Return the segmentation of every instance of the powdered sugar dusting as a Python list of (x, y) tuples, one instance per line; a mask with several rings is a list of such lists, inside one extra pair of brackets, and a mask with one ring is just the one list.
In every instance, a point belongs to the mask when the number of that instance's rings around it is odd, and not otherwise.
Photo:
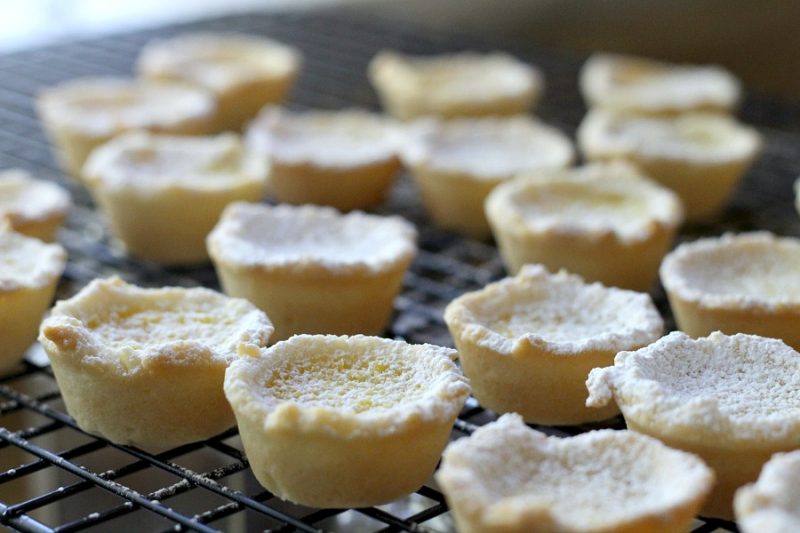
[(721, 164), (736, 161), (747, 161), (755, 157), (761, 145), (760, 136), (754, 129), (743, 126), (730, 117), (713, 114), (691, 113), (672, 118), (658, 118), (619, 114), (602, 110), (594, 110), (589, 113), (579, 127), (578, 140), (582, 150), (591, 157), (604, 158), (631, 156), (671, 159), (709, 164)]
[(50, 284), (62, 274), (66, 261), (66, 251), (58, 244), (48, 244), (33, 238), (27, 237), (12, 231), (8, 227), (0, 229), (0, 291), (11, 291), (26, 288), (39, 288)]
[(217, 92), (222, 92), (239, 84), (255, 81), (277, 79), (294, 75), (299, 68), (300, 56), (294, 49), (270, 39), (245, 34), (196, 32), (182, 34), (170, 39), (150, 41), (143, 49), (137, 64), (138, 70), (148, 76), (177, 79), (193, 83)]
[(674, 193), (639, 176), (630, 167), (614, 164), (594, 164), (582, 168), (539, 175), (522, 176), (494, 188), (487, 201), (487, 213), (496, 213), (496, 217), (510, 217), (517, 226), (536, 232), (582, 233), (600, 238), (612, 235), (625, 243), (648, 239), (659, 225), (675, 227), (683, 220), (681, 203)]
[(67, 317), (78, 330), (74, 334), (76, 339), (83, 339), (97, 348), (92, 356), (106, 359), (113, 364), (119, 362), (133, 370), (146, 358), (170, 352), (170, 346), (180, 346), (181, 356), (191, 360), (193, 353), (210, 353), (211, 357), (226, 361), (232, 360), (241, 341), (265, 346), (273, 328), (265, 314), (243, 299), (230, 298), (205, 288), (188, 289), (173, 287), (149, 289), (132, 286), (115, 277), (92, 282), (71, 299), (58, 302), (45, 326), (59, 324)]
[(717, 108), (728, 109), (735, 106), (740, 96), (739, 83), (728, 71), (716, 66), (675, 65), (635, 57), (599, 53), (592, 56), (583, 67), (581, 74), (581, 88), (586, 98), (591, 104), (609, 108), (639, 110), (647, 112), (684, 111), (700, 108)]
[(267, 170), (265, 163), (246, 154), (237, 135), (228, 133), (216, 136), (176, 136), (153, 134), (142, 130), (119, 135), (94, 151), (86, 164), (84, 172), (87, 180), (112, 188), (124, 188), (131, 187), (151, 193), (166, 188), (178, 186), (193, 189), (226, 189), (248, 182), (265, 182)]
[(209, 119), (217, 107), (211, 94), (202, 89), (180, 84), (161, 82), (145, 82), (121, 78), (83, 78), (70, 81), (44, 91), (38, 101), (39, 110), (48, 122), (97, 136), (109, 136), (116, 132), (134, 129), (153, 129), (177, 127), (188, 121)]
[(542, 85), (542, 78), (538, 70), (517, 60), (511, 56), (501, 53), (480, 54), (472, 52), (439, 55), (429, 57), (404, 55), (393, 52), (381, 52), (371, 63), (370, 72), (374, 81), (380, 88), (389, 91), (394, 84), (396, 90), (411, 91), (411, 97), (424, 100), (431, 109), (444, 105), (462, 102), (483, 102), (506, 98), (516, 98), (521, 95), (539, 93)]
[(527, 117), (506, 118), (462, 119), (444, 122), (431, 120), (418, 122), (411, 130), (410, 142), (404, 154), (407, 164), (424, 166), (437, 171), (463, 173), (473, 176), (477, 179), (506, 179), (523, 172), (545, 168), (561, 168), (570, 164), (574, 156), (572, 145), (568, 138), (556, 129)]
[(566, 531), (612, 530), (651, 516), (664, 516), (690, 506), (710, 490), (712, 473), (699, 459), (689, 454), (668, 448), (654, 439), (628, 431), (600, 430), (564, 439), (549, 437), (527, 427), (519, 415), (511, 414), (476, 430), (471, 437), (456, 441), (447, 448), (437, 478), (451, 502), (476, 517), (475, 529), (506, 526), (509, 530), (524, 528), (526, 523), (514, 523), (514, 516), (536, 517), (537, 523), (550, 524), (553, 530)]
[(614, 367), (593, 370), (587, 383), (590, 393), (587, 405), (603, 405), (613, 395), (624, 414), (647, 427), (656, 426), (665, 433), (702, 428), (703, 435), (714, 434), (716, 438), (732, 441), (773, 442), (777, 440), (800, 445), (800, 354), (778, 340), (743, 334), (727, 336), (718, 332), (696, 340), (681, 332), (674, 332), (655, 343), (635, 352), (622, 352), (617, 355)]
[(0, 172), (0, 216), (7, 217), (13, 222), (32, 222), (45, 220), (51, 217), (64, 216), (71, 205), (69, 193), (65, 190), (51, 182), (34, 179), (26, 172), (17, 168)]
[(469, 386), (451, 359), (455, 357), (454, 350), (428, 345), (409, 345), (404, 342), (365, 336), (297, 335), (250, 357), (241, 358), (230, 367), (226, 376), (226, 393), (230, 401), (254, 401), (263, 412), (268, 424), (293, 423), (281, 417), (295, 408), (300, 410), (301, 424), (313, 425), (315, 420), (348, 420), (364, 427), (354, 428), (345, 423), (339, 427), (345, 431), (392, 432), (399, 426), (417, 420), (440, 420), (455, 416), (469, 393)]
[(354, 109), (338, 111), (317, 111), (295, 112), (276, 107), (266, 107), (250, 125), (247, 132), (247, 144), (250, 149), (267, 155), (271, 160), (285, 164), (308, 164), (322, 167), (347, 168), (379, 163), (395, 158), (399, 149), (400, 133), (391, 120), (362, 110)]
[(774, 455), (764, 466), (756, 483), (742, 488), (737, 492), (734, 504), (738, 526), (743, 533), (775, 533), (796, 531), (800, 530), (800, 469), (800, 450), (788, 453), (779, 453)]
[(286, 205), (273, 206), (241, 203), (229, 205), (219, 223), (209, 236), (209, 249), (214, 258), (240, 265), (270, 269), (290, 268), (296, 270), (321, 268), (331, 272), (349, 271), (355, 269), (370, 271), (381, 271), (399, 263), (410, 261), (416, 253), (416, 232), (413, 226), (400, 217), (382, 217), (355, 211), (344, 215), (331, 208), (306, 205), (298, 207)]
[(464, 328), (462, 334), (476, 338), (478, 343), (498, 352), (511, 354), (519, 343), (530, 343), (563, 355), (573, 355), (586, 351), (604, 350), (614, 352), (646, 345), (654, 341), (661, 335), (663, 323), (649, 296), (631, 291), (605, 287), (598, 283), (586, 284), (580, 277), (562, 272), (550, 275), (542, 265), (525, 265), (517, 276), (491, 284), (481, 290), (464, 295), (450, 304), (445, 312), (445, 319), (450, 327)]
[(781, 309), (800, 307), (800, 239), (785, 237), (780, 238), (768, 232), (754, 232), (736, 235), (726, 234), (718, 238), (702, 239), (681, 245), (666, 257), (661, 267), (661, 277), (666, 289), (684, 300), (697, 302), (706, 307)]

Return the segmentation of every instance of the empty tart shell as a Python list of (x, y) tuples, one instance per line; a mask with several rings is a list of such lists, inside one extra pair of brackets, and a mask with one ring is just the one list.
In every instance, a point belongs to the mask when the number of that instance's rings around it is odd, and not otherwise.
[(734, 502), (737, 525), (742, 533), (788, 533), (800, 530), (800, 451), (775, 454), (764, 466), (756, 483), (742, 487), (737, 491)]
[(388, 503), (420, 487), (432, 473), (449, 436), (454, 421), (469, 393), (469, 386), (452, 361), (456, 354), (453, 350), (429, 345), (410, 345), (400, 341), (361, 336), (346, 337), (298, 335), (264, 350), (242, 345), (242, 357), (226, 372), (225, 393), (236, 414), (241, 438), (253, 472), (262, 485), (281, 498), (312, 507), (359, 507)]
[(797, 371), (800, 355), (780, 340), (742, 334), (727, 336), (719, 332), (695, 340), (681, 332), (674, 332), (655, 343), (634, 352), (620, 352), (616, 357), (614, 366), (592, 371), (587, 382), (589, 390), (588, 406), (604, 406), (614, 400), (622, 412), (629, 429), (655, 437), (672, 447), (696, 453), (715, 471), (717, 483), (702, 512), (707, 515), (731, 519), (733, 515), (732, 502), (737, 488), (756, 479), (762, 466), (775, 452), (800, 448), (800, 375)]
[(390, 51), (382, 51), (374, 57), (369, 66), (369, 78), (379, 96), (383, 106), (391, 115), (403, 121), (424, 116), (439, 116), (445, 118), (522, 114), (532, 109), (538, 102), (543, 91), (543, 78), (539, 70), (507, 54), (497, 52), (484, 54), (468, 52), (430, 56), (412, 56)]
[(66, 266), (66, 253), (62, 246), (55, 244), (47, 244), (37, 239), (14, 232), (6, 223), (5, 227), (0, 227), (0, 257), (2, 261), (0, 269), (0, 339), (0, 370), (7, 370), (22, 360), (25, 352), (35, 340), (43, 315), (50, 306), (60, 277)]
[(299, 333), (362, 334), (378, 335), (384, 331), (392, 313), (394, 299), (400, 290), (405, 273), (416, 253), (416, 231), (412, 225), (400, 217), (381, 217), (356, 211), (343, 215), (329, 207), (280, 205), (276, 206), (236, 203), (229, 206), (208, 238), (208, 249), (224, 290), (229, 295), (247, 298), (267, 313), (275, 325), (275, 340), (282, 340)]
[(302, 59), (298, 50), (273, 40), (253, 35), (230, 33), (215, 33), (198, 32), (181, 34), (171, 38), (151, 41), (142, 50), (137, 62), (137, 70), (143, 78), (160, 81), (176, 81), (198, 86), (214, 94), (217, 102), (214, 131), (239, 130), (248, 121), (255, 117), (260, 109), (268, 104), (276, 104), (282, 102), (293, 85), (300, 71)]
[(454, 515), (457, 528), (463, 533), (553, 532), (612, 533), (673, 532), (686, 531), (713, 484), (713, 473), (694, 455), (669, 448), (655, 439), (628, 431), (599, 430), (567, 438), (550, 437), (526, 426), (519, 415), (509, 414), (478, 429), (469, 437), (452, 442), (445, 451), (442, 464), (436, 475)]
[(699, 337), (717, 330), (730, 334), (741, 332), (779, 338), (796, 349), (800, 349), (800, 282), (800, 239), (786, 237), (779, 237), (767, 232), (728, 234), (718, 238), (707, 238), (680, 245), (665, 258), (660, 270), (662, 281), (679, 328), (692, 336)]
[(437, 226), (481, 239), (488, 237), (491, 233), (483, 209), (486, 197), (495, 186), (519, 174), (540, 169), (554, 169), (568, 167), (574, 159), (574, 150), (571, 141), (561, 132), (534, 119), (520, 116), (508, 118), (455, 119), (450, 121), (420, 120), (412, 129), (403, 156), (405, 166), (411, 169), (427, 211)]
[(235, 425), (234, 416), (224, 396), (222, 386), (226, 368), (237, 356), (236, 348), (241, 341), (264, 347), (273, 329), (266, 315), (244, 300), (229, 298), (208, 289), (171, 287), (152, 289), (136, 287), (114, 277), (91, 282), (71, 299), (58, 302), (42, 325), (39, 339), (47, 353), (68, 412), (83, 430), (117, 443), (156, 449), (175, 446), (211, 437)]
[(584, 156), (591, 161), (625, 160), (636, 165), (644, 174), (676, 192), (684, 203), (687, 220), (698, 221), (713, 217), (725, 208), (742, 177), (760, 152), (761, 138), (757, 131), (741, 124), (731, 117), (701, 113), (680, 115), (674, 118), (642, 117), (599, 110), (589, 113), (578, 128), (578, 144)]
[(399, 132), (392, 121), (378, 115), (357, 109), (334, 111), (316, 111), (294, 112), (274, 106), (264, 109), (248, 128), (247, 137), (248, 148), (266, 159), (270, 164), (269, 191), (278, 201), (296, 204), (309, 203), (332, 206), (343, 211), (367, 208), (382, 202), (400, 166), (399, 151)]
[(208, 262), (205, 239), (217, 222), (225, 207), (235, 201), (258, 201), (265, 195), (267, 166), (261, 159), (248, 153), (237, 135), (231, 133), (214, 136), (171, 136), (138, 131), (121, 135), (95, 150), (84, 168), (84, 180), (109, 222), (113, 233), (121, 241), (128, 255), (170, 265)]
[(57, 149), (58, 155), (64, 169), (75, 178), (80, 178), (83, 165), (93, 149), (121, 132), (137, 129), (180, 135), (195, 135), (208, 133), (212, 129), (216, 105), (213, 95), (202, 89), (177, 83), (141, 81), (123, 78), (100, 77), (75, 79), (47, 89), (38, 95), (36, 103), (37, 112), (50, 139)]
[(54, 241), (57, 233), (68, 213), (71, 206), (70, 196), (68, 192), (54, 183), (34, 178), (26, 171), (18, 169), (0, 170), (0, 219), (5, 219), (16, 232), (48, 242)]
[(525, 265), (515, 277), (493, 283), (478, 291), (465, 294), (449, 304), (445, 311), (444, 318), (454, 339), (464, 373), (470, 378), (474, 395), (483, 406), (498, 412), (518, 412), (529, 423), (556, 425), (578, 424), (610, 418), (619, 412), (613, 404), (599, 411), (586, 407), (587, 392), (585, 382), (591, 369), (612, 364), (617, 352), (642, 347), (658, 339), (663, 331), (662, 319), (648, 295), (584, 282), (580, 277), (562, 272), (550, 275), (542, 265)]
[(719, 66), (672, 64), (638, 57), (603, 53), (598, 53), (591, 56), (584, 65), (580, 74), (580, 88), (585, 100), (590, 107), (598, 107), (638, 114), (659, 115), (675, 115), (683, 113), (703, 111), (727, 113), (734, 111), (741, 97), (740, 83), (731, 73)]
[(514, 275), (525, 263), (541, 263), (553, 272), (562, 268), (580, 275), (588, 281), (598, 281), (606, 285), (647, 291), (655, 280), (659, 263), (671, 244), (674, 235), (683, 218), (680, 201), (675, 194), (638, 174), (632, 167), (622, 164), (597, 164), (566, 170), (542, 171), (513, 179), (498, 186), (488, 196), (485, 208), (487, 217), (507, 270)]

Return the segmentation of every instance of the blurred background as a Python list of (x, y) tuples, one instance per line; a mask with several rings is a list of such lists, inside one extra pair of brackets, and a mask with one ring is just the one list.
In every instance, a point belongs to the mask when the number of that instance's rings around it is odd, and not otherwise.
[(350, 10), (446, 33), (487, 35), (554, 48), (579, 51), (606, 50), (637, 53), (659, 58), (681, 61), (714, 62), (724, 64), (744, 79), (749, 87), (785, 100), (800, 101), (800, 32), (796, 29), (800, 14), (800, 1), (785, 0), (402, 0), (0, 0), (0, 52), (36, 46), (46, 43), (241, 12), (328, 9)]

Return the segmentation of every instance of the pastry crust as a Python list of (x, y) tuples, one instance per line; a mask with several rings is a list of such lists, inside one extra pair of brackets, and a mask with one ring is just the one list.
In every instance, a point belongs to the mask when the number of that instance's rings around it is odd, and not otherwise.
[(656, 277), (658, 266), (682, 220), (682, 208), (675, 194), (643, 177), (627, 164), (593, 164), (570, 170), (541, 171), (503, 183), (492, 191), (486, 201), (486, 214), (507, 270), (513, 275), (526, 263), (541, 263), (552, 271), (564, 269), (582, 276), (588, 281), (599, 281), (606, 285), (648, 291)]
[(776, 236), (768, 232), (754, 232), (735, 235), (726, 233), (723, 237), (702, 239), (681, 245), (665, 257), (660, 269), (661, 279), (680, 329), (695, 337), (703, 336), (718, 330), (730, 334), (742, 332), (781, 339), (796, 349), (800, 349), (800, 283), (798, 279), (798, 266), (800, 262), (800, 239)]
[(527, 422), (552, 425), (571, 425), (607, 419), (619, 412), (613, 404), (601, 410), (587, 408), (585, 381), (591, 369), (612, 364), (617, 352), (646, 346), (660, 337), (663, 330), (662, 319), (648, 295), (603, 286), (599, 283), (585, 284), (581, 278), (563, 271), (550, 275), (542, 265), (524, 265), (516, 277), (490, 284), (482, 290), (465, 294), (447, 305), (444, 317), (459, 353), (459, 360), (474, 389), (473, 394), (483, 406), (498, 412), (518, 412)]
[(294, 112), (276, 107), (269, 107), (264, 109), (248, 128), (247, 137), (248, 148), (270, 162), (269, 191), (277, 200), (294, 204), (309, 203), (332, 206), (343, 211), (368, 208), (382, 202), (399, 168), (399, 130), (391, 120), (359, 109)]
[(788, 533), (800, 530), (800, 450), (788, 453), (779, 453), (774, 455), (764, 466), (756, 483), (742, 487), (737, 491), (734, 502), (737, 524), (743, 533)]
[(453, 350), (429, 345), (410, 345), (400, 341), (358, 335), (351, 337), (298, 335), (264, 350), (242, 345), (242, 357), (228, 369), (225, 380), (225, 393), (236, 414), (241, 437), (252, 469), (259, 482), (279, 497), (304, 505), (316, 507), (359, 507), (388, 503), (420, 487), (431, 474), (448, 439), (454, 421), (469, 393), (469, 385), (452, 361), (456, 355)]
[(116, 277), (93, 281), (71, 299), (58, 302), (42, 325), (39, 339), (48, 355), (68, 412), (84, 431), (102, 436), (113, 442), (155, 449), (175, 446), (211, 437), (234, 425), (233, 414), (224, 397), (222, 387), (225, 369), (237, 356), (237, 346), (241, 341), (265, 347), (273, 328), (266, 315), (244, 300), (229, 298), (208, 289), (171, 287), (147, 289), (128, 284)]
[(382, 51), (374, 57), (369, 66), (369, 77), (386, 110), (397, 119), (407, 120), (423, 116), (440, 116), (444, 118), (523, 114), (530, 111), (538, 102), (543, 91), (543, 78), (538, 69), (522, 62), (507, 54), (498, 52), (486, 53), (465, 52), (432, 56), (412, 56), (390, 51)]
[(585, 157), (591, 161), (625, 160), (637, 166), (644, 174), (676, 192), (684, 203), (687, 220), (694, 221), (707, 219), (716, 215), (726, 206), (741, 179), (761, 150), (761, 138), (757, 131), (741, 124), (731, 117), (709, 114), (687, 114), (672, 118), (640, 117), (598, 110), (589, 113), (578, 129), (578, 144)]
[(122, 132), (137, 129), (180, 135), (195, 135), (208, 133), (211, 129), (216, 106), (213, 96), (202, 89), (175, 83), (140, 81), (122, 78), (101, 77), (72, 80), (43, 91), (37, 98), (36, 109), (51, 140), (57, 149), (59, 158), (65, 170), (76, 178), (80, 178), (82, 167), (92, 150)]
[(208, 238), (208, 250), (226, 293), (248, 299), (267, 312), (275, 325), (274, 340), (281, 340), (298, 333), (379, 334), (385, 329), (393, 308), (393, 301), (400, 289), (405, 272), (416, 253), (416, 232), (412, 225), (399, 217), (383, 217), (356, 212), (342, 215), (331, 208), (311, 206), (276, 206), (236, 203), (229, 206)]
[(713, 472), (696, 456), (669, 448), (655, 439), (628, 431), (599, 430), (567, 438), (549, 437), (526, 426), (518, 414), (507, 414), (496, 421), (478, 429), (469, 437), (452, 442), (445, 451), (442, 464), (436, 475), (454, 514), (457, 529), (464, 533), (480, 532), (497, 533), (514, 531), (607, 533), (676, 532), (686, 531), (713, 483)]
[(587, 60), (580, 73), (580, 89), (589, 107), (598, 107), (639, 114), (658, 115), (675, 115), (688, 112), (702, 111), (727, 113), (735, 110), (741, 98), (740, 83), (731, 73), (719, 66), (708, 66), (673, 64), (632, 56), (603, 53), (596, 53)]
[(71, 202), (69, 193), (57, 185), (48, 181), (35, 179), (26, 171), (19, 169), (0, 170), (0, 218), (5, 219), (16, 232), (48, 242), (54, 241), (58, 230), (69, 212)]
[(130, 255), (169, 265), (208, 262), (205, 239), (216, 223), (225, 207), (235, 201), (258, 201), (263, 197), (266, 185), (267, 166), (261, 159), (246, 152), (238, 136), (230, 133), (211, 137), (184, 137), (161, 135), (138, 131), (121, 135), (95, 150), (84, 168), (84, 180), (109, 221), (112, 230)]
[(591, 371), (588, 382), (588, 406), (605, 406), (613, 399), (622, 411), (629, 428), (656, 437), (670, 446), (699, 454), (716, 473), (717, 484), (703, 512), (712, 516), (732, 518), (732, 500), (736, 488), (755, 479), (762, 466), (774, 452), (800, 448), (800, 375), (796, 371), (800, 355), (780, 340), (742, 334), (727, 336), (719, 332), (696, 340), (681, 332), (674, 332), (655, 343), (635, 352), (620, 352), (616, 357), (614, 366)]
[(25, 352), (35, 340), (43, 315), (52, 302), (57, 284), (66, 264), (66, 253), (62, 246), (55, 244), (47, 244), (35, 239), (15, 232), (5, 225), (0, 230), (0, 255), (2, 259), (0, 266), (0, 337), (3, 341), (0, 345), (0, 370), (6, 370), (18, 363), (23, 357)]
[(574, 149), (570, 140), (558, 130), (532, 118), (520, 116), (508, 118), (459, 119), (450, 121), (424, 120), (415, 124), (403, 154), (404, 163), (412, 172), (429, 215), (438, 226), (481, 239), (491, 235), (483, 210), (485, 199), (495, 186), (521, 173), (543, 169), (566, 168), (574, 160)]
[(293, 85), (300, 71), (302, 61), (301, 54), (296, 49), (267, 38), (244, 34), (196, 32), (181, 34), (172, 38), (151, 41), (142, 50), (137, 62), (137, 69), (142, 77), (153, 80), (182, 82), (204, 88), (215, 95), (218, 107), (215, 119), (214, 131), (239, 130), (248, 121), (254, 117), (263, 106), (282, 102)]

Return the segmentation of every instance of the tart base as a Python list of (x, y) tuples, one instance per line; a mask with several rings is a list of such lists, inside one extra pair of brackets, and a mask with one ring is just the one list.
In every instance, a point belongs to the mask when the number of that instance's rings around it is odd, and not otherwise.
[(528, 345), (510, 355), (500, 354), (454, 334), (454, 339), (464, 373), (470, 380), (474, 395), (481, 405), (499, 413), (518, 412), (527, 423), (550, 425), (572, 425), (605, 420), (620, 413), (615, 404), (598, 409), (586, 407), (587, 391), (585, 382), (591, 369), (613, 364), (615, 353), (601, 351), (564, 355), (553, 354)]
[(734, 520), (733, 499), (736, 491), (740, 486), (756, 481), (763, 466), (775, 452), (790, 450), (784, 447), (776, 447), (760, 449), (731, 449), (720, 446), (703, 445), (669, 437), (626, 418), (627, 429), (656, 438), (668, 446), (696, 454), (714, 471), (716, 481), (708, 498), (700, 511), (700, 515), (730, 520)]
[(513, 116), (527, 113), (538, 104), (538, 96), (532, 91), (518, 97), (496, 98), (483, 103), (475, 102), (447, 102), (434, 109), (424, 102), (420, 102), (417, 98), (404, 94), (388, 94), (398, 92), (395, 90), (384, 89), (378, 91), (382, 107), (393, 117), (400, 120), (409, 121), (420, 117), (435, 116), (447, 119), (467, 117), (492, 117)]
[(800, 350), (800, 330), (797, 326), (800, 321), (800, 315), (797, 309), (788, 309), (775, 312), (759, 311), (758, 309), (712, 308), (705, 307), (699, 303), (682, 299), (675, 294), (667, 291), (668, 299), (679, 329), (696, 338), (706, 336), (717, 330), (730, 335), (738, 333), (745, 333), (780, 339), (796, 350)]
[(290, 273), (270, 272), (256, 268), (239, 268), (217, 260), (215, 266), (226, 294), (247, 299), (266, 313), (275, 327), (271, 343), (286, 339), (296, 334), (380, 335), (384, 332), (392, 314), (394, 299), (400, 290), (407, 267), (405, 263), (385, 272), (368, 277), (362, 274), (321, 277), (294, 275)]
[(700, 222), (709, 220), (720, 214), (728, 204), (751, 161), (750, 159), (743, 161), (734, 161), (727, 163), (695, 165), (688, 162), (674, 161), (662, 159), (649, 159), (637, 158), (628, 160), (637, 166), (644, 174), (675, 192), (680, 198), (683, 204), (687, 222)]
[[(67, 410), (84, 431), (101, 436), (117, 444), (132, 445), (152, 450), (159, 450), (209, 438), (233, 426), (236, 421), (223, 393), (222, 384), (227, 364), (221, 361), (217, 364), (202, 366), (165, 363), (142, 369), (135, 375), (124, 375), (102, 366), (91, 367), (76, 360), (75, 355), (48, 348), (48, 355)], [(51, 337), (59, 333), (44, 331), (43, 335)], [(168, 391), (168, 393), (153, 394), (153, 391)]]
[(150, 194), (141, 194), (131, 189), (119, 190), (106, 188), (100, 185), (93, 188), (92, 193), (108, 219), (113, 233), (122, 243), (129, 255), (167, 265), (207, 263), (209, 259), (206, 244), (206, 237), (212, 230), (227, 205), (238, 200), (259, 201), (264, 193), (263, 183), (251, 182), (226, 191), (193, 191), (186, 189), (170, 189)]
[(665, 228), (657, 228), (647, 240), (628, 244), (612, 239), (589, 239), (576, 235), (521, 234), (510, 231), (497, 224), (493, 230), (503, 262), (510, 274), (516, 274), (525, 263), (541, 263), (553, 272), (563, 268), (584, 278), (587, 282), (598, 281), (608, 286), (613, 286), (645, 292), (649, 291), (656, 279), (661, 261), (671, 245), (673, 233)]
[(0, 345), (0, 371), (9, 369), (21, 361), (26, 351), (36, 340), (40, 324), (45, 313), (52, 303), (58, 281), (57, 277), (45, 286), (33, 288), (21, 288), (8, 292), (0, 292), (0, 337), (2, 341)]
[(236, 410), (240, 434), (254, 475), (263, 486), (281, 498), (303, 505), (320, 508), (363, 507), (384, 504), (401, 498), (423, 485), (433, 472), (450, 434), (452, 423), (420, 424), (399, 434), (380, 436), (343, 437), (326, 434), (322, 431), (309, 433), (296, 428), (276, 429), (264, 429), (264, 420)]
[(466, 174), (441, 172), (428, 168), (424, 165), (417, 165), (412, 172), (426, 209), (434, 224), (444, 229), (453, 231), (476, 239), (485, 240), (492, 234), (484, 212), (484, 204), (487, 196), (503, 180), (495, 179), (485, 179), (477, 180)]
[(400, 168), (399, 159), (393, 158), (353, 168), (344, 168), (320, 167), (307, 163), (290, 164), (272, 160), (268, 180), (269, 193), (279, 201), (297, 205), (311, 204), (332, 206), (341, 211), (347, 211), (372, 207), (382, 202), (393, 181), (394, 176)]
[(67, 214), (63, 213), (55, 216), (51, 216), (45, 219), (35, 221), (17, 222), (12, 223), (13, 230), (24, 235), (31, 237), (36, 238), (45, 242), (52, 242), (56, 241), (58, 231), (66, 218)]
[(216, 95), (218, 107), (214, 117), (212, 132), (233, 131), (240, 131), (251, 120), (257, 116), (262, 107), (273, 104), (280, 104), (285, 100), (297, 77), (295, 72), (293, 75), (275, 79), (254, 81), (239, 85)]

